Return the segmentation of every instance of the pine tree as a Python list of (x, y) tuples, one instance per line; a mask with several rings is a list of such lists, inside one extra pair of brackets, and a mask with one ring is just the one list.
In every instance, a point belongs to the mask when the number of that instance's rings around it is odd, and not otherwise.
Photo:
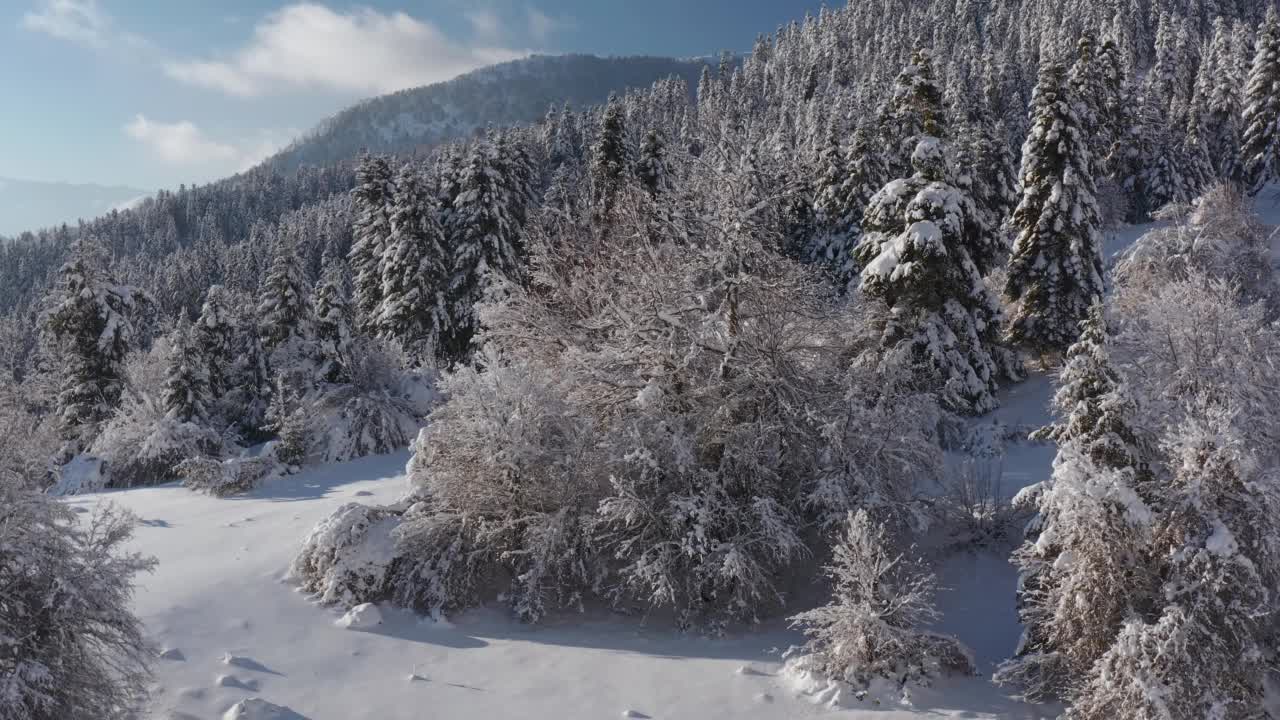
[(206, 422), (212, 402), (207, 359), (202, 352), (189, 320), (182, 313), (172, 334), (161, 397), (167, 418), (182, 422)]
[(1160, 561), (1158, 608), (1127, 620), (1109, 649), (1089, 670), (1066, 717), (1078, 720), (1130, 717), (1182, 720), (1267, 717), (1266, 687), (1273, 636), (1275, 569), (1280, 566), (1276, 536), (1280, 505), (1272, 483), (1258, 478), (1258, 462), (1242, 441), (1231, 414), (1210, 411), (1208, 417), (1189, 421), (1167, 444), (1173, 475), (1166, 490), (1167, 501), (1152, 529), (1152, 556)]
[(50, 306), (43, 319), (44, 327), (54, 344), (62, 364), (60, 390), (56, 399), (56, 409), (63, 438), (72, 442), (74, 452), (96, 436), (97, 427), (110, 416), (118, 405), (124, 387), (123, 363), (133, 344), (136, 331), (133, 323), (151, 302), (150, 297), (141, 291), (118, 283), (106, 272), (102, 246), (90, 238), (77, 242), (68, 261), (59, 269), (57, 286), (50, 300)]
[(214, 398), (221, 397), (231, 389), (233, 369), (236, 358), (236, 338), (239, 331), (226, 289), (220, 285), (209, 286), (199, 316), (193, 329), (193, 340), (201, 356), (205, 359), (208, 371), (209, 391)]
[(376, 321), (381, 302), (382, 277), (381, 260), (391, 232), (389, 207), (394, 193), (391, 168), (386, 157), (366, 155), (362, 159), (357, 174), (357, 186), (353, 192), (354, 240), (349, 257), (354, 278), (356, 310), (362, 327), (372, 327)]
[(911, 155), (922, 137), (946, 138), (943, 92), (937, 83), (932, 53), (926, 49), (921, 48), (914, 51), (908, 64), (895, 79), (892, 96), (886, 108), (887, 116), (885, 124), (890, 127), (889, 138), (897, 150), (891, 162), (892, 170), (900, 174), (909, 173)]
[(1076, 104), (1081, 131), (1088, 145), (1091, 157), (1101, 160), (1109, 151), (1114, 140), (1110, 133), (1112, 126), (1107, 116), (1112, 102), (1108, 97), (1109, 91), (1104, 61), (1094, 40), (1089, 34), (1083, 34), (1078, 42), (1076, 59), (1069, 72), (1068, 81), (1070, 96)]
[(1268, 10), (1265, 22), (1258, 38), (1256, 51), (1245, 89), (1243, 123), (1243, 136), (1240, 158), (1242, 169), (1238, 180), (1250, 194), (1256, 194), (1266, 182), (1276, 177), (1280, 148), (1280, 61), (1280, 19), (1274, 6)]
[(1063, 352), (1074, 342), (1090, 305), (1103, 292), (1100, 223), (1087, 144), (1066, 87), (1061, 66), (1048, 63), (1042, 71), (1033, 99), (1032, 128), (1023, 148), (1022, 176), (1023, 196), (1012, 220), (1016, 237), (1009, 265), (1005, 296), (1018, 304), (1009, 333), (1009, 341), (1040, 353)]
[(519, 227), (511, 210), (514, 202), (505, 178), (501, 175), (501, 165), (491, 136), (472, 146), (458, 180), (458, 193), (449, 217), (447, 232), (453, 259), (448, 298), (450, 310), (448, 340), (443, 344), (445, 357), (459, 360), (468, 354), (472, 337), (477, 328), (474, 307), (483, 296), (490, 274), (507, 279), (518, 278), (520, 249), (518, 234)]
[(321, 276), (314, 293), (315, 301), (315, 331), (319, 364), (317, 376), (322, 383), (345, 383), (351, 381), (350, 366), (352, 355), (352, 312), (348, 279), (342, 263), (328, 258), (324, 264)]
[(938, 373), (942, 402), (952, 410), (981, 414), (996, 407), (994, 394), (999, 376), (1017, 372), (998, 346), (999, 303), (985, 287), (977, 258), (994, 258), (997, 240), (983, 235), (974, 203), (958, 188), (946, 182), (947, 166), (941, 140), (924, 136), (912, 156), (915, 175), (889, 183), (873, 197), (864, 218), (864, 233), (854, 253), (861, 266), (861, 292), (883, 300), (892, 311), (884, 336), (885, 345), (906, 348), (914, 358)]
[(636, 173), (642, 187), (648, 192), (651, 197), (656, 197), (670, 189), (670, 170), (667, 163), (665, 143), (657, 130), (650, 130), (645, 136), (641, 146), (636, 166)]
[(312, 337), (312, 311), (309, 294), (310, 286), (306, 281), (297, 251), (290, 241), (282, 236), (276, 243), (273, 253), (272, 264), (263, 283), (259, 298), (258, 315), (264, 347), (269, 351), (274, 351), (294, 339), (309, 341)]
[[(1023, 686), (1029, 697), (1041, 699), (1064, 696), (1105, 652), (1128, 616), (1151, 605), (1153, 584), (1146, 547), (1150, 512), (1146, 494), (1150, 477), (1147, 447), (1135, 428), (1136, 406), (1111, 361), (1104, 305), (1099, 301), (1091, 306), (1079, 339), (1069, 348), (1053, 403), (1062, 420), (1033, 434), (1034, 439), (1055, 441), (1059, 446), (1052, 477), (1035, 494), (1038, 514), (1028, 527), (1028, 538), (1013, 555), (1019, 570), (1019, 614), (1025, 631), (1016, 657), (1003, 664), (995, 679)], [(1056, 562), (1065, 555), (1074, 559), (1071, 563)]]
[(1206, 133), (1205, 146), (1218, 178), (1229, 179), (1240, 176), (1239, 154), (1242, 143), (1241, 134), (1241, 119), (1242, 113), (1241, 88), (1243, 81), (1239, 74), (1234, 55), (1234, 39), (1225, 19), (1220, 17), (1214, 21), (1214, 35), (1212, 40), (1204, 83), (1207, 87), (1201, 118), (1202, 127)]
[(610, 97), (602, 112), (597, 139), (591, 148), (590, 175), (593, 202), (600, 217), (606, 218), (611, 212), (629, 165), (629, 154), (626, 139), (625, 117), (622, 103), (615, 95)]
[(383, 336), (393, 339), (420, 361), (440, 348), (440, 340), (449, 327), (448, 307), (445, 296), (448, 290), (450, 258), (431, 198), (417, 170), (406, 165), (397, 176), (391, 220), (392, 232), (385, 249), (381, 263), (383, 278), (381, 294), (383, 299), (377, 318), (377, 328)]

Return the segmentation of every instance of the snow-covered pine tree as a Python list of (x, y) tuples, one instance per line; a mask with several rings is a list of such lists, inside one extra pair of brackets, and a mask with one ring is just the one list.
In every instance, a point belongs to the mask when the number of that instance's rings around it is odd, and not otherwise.
[(834, 544), (831, 563), (823, 569), (833, 583), (831, 603), (794, 616), (791, 623), (802, 627), (809, 639), (804, 649), (811, 654), (801, 658), (801, 667), (864, 690), (875, 679), (891, 679), (900, 683), (925, 682), (945, 672), (972, 673), (967, 653), (956, 639), (932, 633), (926, 628), (940, 616), (934, 604), (937, 581), (924, 563), (894, 550), (895, 543), (883, 524), (875, 522), (865, 509), (848, 513), (842, 537)]
[[(1002, 258), (1008, 251), (1006, 222), (1018, 201), (1018, 173), (1013, 153), (1005, 138), (1007, 132), (1001, 123), (992, 124), (984, 111), (980, 110), (962, 124), (957, 134), (957, 162), (968, 181), (968, 189), (978, 210), (984, 232), (999, 237), (999, 254)], [(992, 259), (985, 262), (985, 271), (989, 272), (998, 262)]]
[[(1076, 682), (1106, 650), (1131, 612), (1150, 607), (1153, 581), (1146, 546), (1150, 512), (1141, 492), (1149, 479), (1146, 445), (1135, 428), (1136, 406), (1111, 361), (1104, 305), (1099, 301), (1092, 304), (1079, 339), (1069, 348), (1053, 403), (1062, 420), (1033, 434), (1033, 438), (1057, 442), (1059, 449), (1050, 480), (1025, 492), (1019, 499), (1034, 502), (1038, 514), (1028, 527), (1027, 539), (1013, 555), (1019, 571), (1019, 616), (1025, 629), (1016, 656), (1002, 665), (995, 680), (1021, 686), (1030, 698), (1045, 699), (1069, 695)], [(1064, 555), (1073, 559), (1072, 563), (1056, 562)]]
[(861, 289), (864, 294), (883, 300), (892, 311), (882, 339), (888, 347), (903, 348), (935, 372), (943, 405), (958, 412), (981, 413), (994, 409), (998, 377), (1017, 371), (999, 346), (998, 328), (1001, 313), (998, 301), (984, 286), (982, 261), (991, 262), (997, 255), (997, 239), (984, 235), (972, 199), (946, 181), (947, 165), (942, 141), (928, 136), (921, 138), (911, 160), (916, 171), (911, 177), (892, 181), (873, 197), (864, 217), (864, 232), (854, 253), (861, 266)]
[(365, 154), (361, 161), (357, 173), (357, 187), (353, 190), (354, 240), (349, 256), (353, 276), (355, 304), (361, 327), (373, 329), (381, 303), (382, 276), (381, 265), (382, 255), (391, 232), (390, 219), (390, 207), (394, 193), (392, 169), (386, 157)]
[(1244, 108), (1242, 120), (1243, 132), (1240, 154), (1241, 172), (1238, 181), (1251, 194), (1256, 194), (1266, 182), (1276, 177), (1280, 158), (1280, 19), (1273, 5), (1268, 10), (1264, 24), (1256, 44), (1256, 53), (1248, 76), (1243, 102)]
[(229, 391), (232, 383), (233, 368), (237, 357), (236, 341), (239, 330), (227, 290), (221, 285), (213, 285), (208, 288), (200, 314), (193, 328), (193, 340), (205, 362), (208, 372), (209, 391), (213, 397), (220, 398)]
[(350, 298), (350, 284), (344, 263), (327, 257), (314, 293), (315, 330), (319, 366), (316, 374), (319, 381), (327, 383), (345, 383), (351, 381), (352, 337), (353, 310)]
[[(1110, 62), (1100, 56), (1100, 50), (1090, 34), (1084, 33), (1078, 42), (1076, 58), (1069, 71), (1068, 82), (1070, 96), (1076, 105), (1080, 128), (1089, 148), (1091, 158), (1097, 158), (1096, 167), (1109, 151), (1114, 141), (1110, 133), (1112, 126), (1107, 116), (1111, 103), (1108, 97), (1109, 89), (1104, 62)], [(1100, 168), (1093, 167), (1096, 177)]]
[(44, 330), (53, 342), (60, 364), (60, 387), (55, 404), (63, 438), (71, 443), (73, 452), (86, 445), (96, 434), (99, 424), (106, 420), (118, 405), (124, 387), (123, 363), (135, 340), (134, 322), (150, 302), (150, 296), (138, 289), (117, 283), (106, 271), (105, 249), (94, 239), (82, 239), (73, 247), (70, 259), (59, 269), (57, 286), (48, 300), (49, 306), (43, 317)]
[(1165, 447), (1173, 473), (1165, 493), (1167, 502), (1152, 527), (1152, 556), (1160, 561), (1158, 605), (1153, 611), (1127, 619), (1113, 643), (1085, 677), (1066, 716), (1074, 720), (1132, 717), (1166, 720), (1199, 720), (1203, 718), (1267, 718), (1265, 698), (1274, 628), (1276, 570), (1280, 567), (1280, 502), (1273, 481), (1261, 479), (1265, 470), (1233, 424), (1237, 414), (1210, 409), (1203, 418), (1194, 418), (1171, 436)]
[(269, 352), (273, 352), (293, 339), (308, 340), (312, 338), (312, 311), (310, 297), (310, 285), (306, 280), (297, 250), (283, 233), (275, 243), (271, 265), (260, 291), (258, 306), (258, 315), (263, 345)]
[(458, 194), (448, 217), (447, 236), (452, 248), (452, 264), (448, 299), (450, 316), (447, 342), (443, 344), (446, 357), (457, 359), (467, 357), (476, 328), (475, 304), (482, 298), (491, 272), (499, 278), (514, 279), (518, 277), (521, 251), (518, 234), (519, 227), (512, 211), (514, 203), (523, 203), (523, 199), (512, 197), (507, 181), (502, 175), (502, 164), (496, 153), (494, 138), (491, 132), (486, 138), (473, 144), (458, 179)]
[(383, 278), (381, 294), (383, 298), (376, 324), (381, 335), (394, 340), (418, 362), (424, 362), (431, 354), (441, 355), (441, 340), (449, 327), (449, 310), (446, 300), (451, 260), (433, 202), (417, 169), (407, 164), (398, 174), (391, 218), (391, 235), (386, 245), (381, 262)]
[(910, 159), (921, 137), (946, 138), (943, 92), (937, 82), (932, 51), (919, 47), (912, 53), (909, 64), (903, 69), (894, 81), (891, 97), (883, 110), (885, 122), (881, 124), (891, 129), (887, 135), (893, 149), (890, 161), (891, 170), (900, 176), (909, 173), (912, 167)]
[(1065, 82), (1065, 74), (1061, 65), (1050, 63), (1043, 66), (1033, 99), (1031, 131), (1024, 145), (1021, 173), (1023, 196), (1011, 220), (1016, 234), (1005, 290), (1006, 298), (1017, 302), (1009, 332), (1010, 342), (1041, 354), (1064, 352), (1075, 340), (1091, 303), (1103, 293), (1100, 224), (1089, 150)]
[(180, 422), (204, 423), (207, 419), (212, 402), (207, 358), (203, 354), (202, 349), (185, 314), (181, 314), (171, 335), (169, 355), (166, 359), (165, 377), (161, 392), (161, 398), (167, 418)]
[(624, 110), (622, 102), (616, 95), (612, 95), (602, 111), (597, 137), (591, 149), (589, 173), (593, 202), (599, 216), (606, 219), (611, 212), (629, 166), (629, 154)]
[(658, 131), (651, 129), (646, 133), (641, 145), (636, 165), (636, 173), (642, 187), (653, 197), (669, 190), (671, 185), (670, 170), (667, 160), (666, 144)]

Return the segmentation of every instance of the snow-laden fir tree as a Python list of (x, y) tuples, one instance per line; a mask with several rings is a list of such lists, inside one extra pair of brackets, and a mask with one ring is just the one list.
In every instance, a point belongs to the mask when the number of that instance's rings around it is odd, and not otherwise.
[(220, 398), (230, 390), (233, 380), (233, 368), (238, 355), (236, 346), (237, 336), (240, 331), (228, 292), (222, 285), (213, 285), (208, 288), (200, 313), (192, 330), (192, 338), (205, 362), (208, 372), (209, 392), (215, 398)]
[(1276, 177), (1280, 151), (1280, 19), (1273, 5), (1268, 11), (1265, 22), (1257, 40), (1255, 56), (1247, 79), (1243, 101), (1244, 108), (1242, 122), (1243, 127), (1242, 146), (1240, 152), (1241, 174), (1239, 181), (1251, 195), (1257, 193), (1266, 182)]
[(312, 312), (310, 290), (297, 250), (289, 239), (282, 234), (276, 241), (270, 267), (261, 287), (257, 309), (263, 345), (271, 353), (294, 340), (310, 340), (312, 335)]
[(667, 159), (666, 143), (657, 130), (651, 130), (645, 134), (640, 149), (635, 170), (639, 182), (652, 197), (671, 188), (670, 168)]
[(0, 720), (98, 720), (136, 716), (146, 698), (151, 654), (142, 622), (131, 611), (135, 575), (152, 570), (156, 562), (125, 550), (137, 521), (133, 516), (109, 506), (87, 521), (79, 520), (68, 505), (0, 474), (0, 600)]
[(446, 233), (452, 248), (452, 265), (449, 286), (450, 311), (448, 341), (444, 344), (446, 357), (457, 359), (465, 357), (469, 351), (471, 339), (477, 328), (474, 306), (480, 300), (491, 277), (512, 279), (518, 276), (520, 252), (518, 221), (512, 210), (524, 200), (514, 195), (503, 172), (494, 137), (491, 133), (487, 138), (472, 145), (458, 180), (458, 193), (448, 218)]
[(823, 569), (833, 584), (831, 603), (791, 617), (810, 639), (804, 647), (809, 654), (800, 659), (800, 668), (865, 689), (874, 679), (891, 679), (901, 684), (925, 682), (945, 672), (972, 673), (972, 666), (967, 653), (956, 639), (930, 632), (926, 628), (941, 616), (935, 607), (936, 579), (924, 563), (895, 550), (895, 541), (883, 524), (872, 519), (865, 509), (849, 513), (840, 540), (834, 544), (831, 562)]
[[(1097, 159), (1097, 166), (1110, 150), (1114, 139), (1111, 135), (1113, 125), (1108, 115), (1112, 110), (1114, 99), (1109, 97), (1111, 85), (1108, 81), (1106, 63), (1112, 60), (1100, 56), (1100, 49), (1092, 36), (1087, 33), (1082, 35), (1077, 46), (1076, 58), (1070, 69), (1068, 76), (1069, 95), (1076, 105), (1080, 129), (1090, 150), (1090, 156)], [(1097, 175), (1100, 168), (1092, 167)]]
[[(856, 177), (844, 147), (839, 126), (833, 122), (829, 128), (825, 142), (820, 150), (818, 176), (815, 186), (814, 212), (815, 232), (805, 257), (807, 261), (820, 263), (831, 271), (839, 288), (846, 287), (854, 273), (853, 249), (860, 230), (861, 217), (870, 194), (864, 195), (866, 184)], [(852, 152), (866, 151), (855, 144)]]
[[(1000, 240), (1000, 256), (1008, 253), (1006, 221), (1018, 202), (1018, 173), (1013, 153), (1005, 139), (1006, 131), (1001, 123), (992, 123), (984, 112), (979, 112), (960, 127), (957, 140), (957, 161), (979, 214), (985, 233), (995, 234)], [(987, 272), (993, 265), (987, 264)]]
[(946, 138), (945, 111), (943, 104), (943, 92), (937, 81), (932, 52), (920, 47), (912, 53), (909, 64), (902, 70), (894, 81), (891, 96), (882, 112), (885, 117), (884, 126), (890, 128), (887, 137), (891, 144), (890, 164), (892, 171), (903, 174), (911, 171), (910, 159), (921, 137)]
[[(1127, 617), (1114, 642), (1084, 678), (1066, 717), (1076, 720), (1128, 717), (1167, 720), (1268, 718), (1266, 694), (1274, 636), (1275, 590), (1280, 559), (1280, 503), (1271, 468), (1262, 463), (1234, 426), (1238, 414), (1211, 408), (1170, 435), (1165, 447), (1172, 471), (1164, 506), (1152, 529), (1152, 555), (1159, 560), (1158, 606), (1152, 613)], [(1097, 603), (1102, 597), (1090, 594), (1089, 599)]]
[(202, 423), (207, 421), (212, 401), (208, 366), (208, 362), (195, 336), (190, 322), (184, 313), (179, 318), (171, 337), (169, 354), (166, 360), (165, 377), (161, 392), (161, 399), (167, 418), (177, 421)]
[(982, 271), (998, 256), (998, 239), (984, 234), (972, 199), (946, 180), (947, 165), (941, 140), (923, 136), (911, 158), (916, 174), (889, 183), (873, 197), (864, 217), (864, 233), (854, 253), (861, 266), (861, 292), (884, 301), (891, 310), (882, 338), (888, 348), (903, 348), (935, 372), (944, 406), (956, 411), (982, 413), (996, 407), (995, 391), (1000, 375), (1016, 372), (999, 346), (1000, 307), (997, 299), (985, 288)]
[(589, 174), (593, 201), (597, 213), (604, 219), (611, 213), (617, 196), (626, 176), (630, 163), (625, 114), (622, 100), (612, 95), (602, 111), (596, 139), (591, 148)]
[(99, 424), (106, 420), (118, 405), (124, 387), (123, 364), (135, 341), (135, 321), (150, 302), (149, 296), (140, 290), (116, 282), (106, 270), (103, 249), (94, 239), (77, 242), (69, 259), (59, 271), (56, 287), (49, 299), (49, 306), (43, 317), (44, 329), (53, 343), (59, 364), (60, 385), (55, 404), (63, 438), (81, 448), (94, 438)]
[(1024, 145), (1021, 172), (1023, 196), (1011, 220), (1016, 236), (1009, 263), (1005, 296), (1016, 303), (1009, 332), (1010, 342), (1041, 354), (1064, 352), (1075, 340), (1089, 307), (1103, 291), (1100, 223), (1089, 151), (1060, 65), (1048, 64), (1042, 69), (1033, 100), (1031, 131)]
[(376, 324), (381, 335), (394, 340), (420, 363), (433, 353), (440, 354), (441, 340), (449, 327), (447, 296), (451, 261), (443, 231), (438, 221), (433, 200), (416, 168), (407, 164), (396, 177), (396, 190), (392, 205), (391, 233), (382, 256), (382, 300)]
[(318, 360), (317, 377), (319, 381), (327, 383), (345, 383), (351, 380), (353, 310), (350, 298), (350, 283), (343, 263), (329, 258), (323, 265), (322, 273), (314, 292), (315, 331)]
[(1032, 435), (1059, 444), (1051, 479), (1022, 493), (1017, 501), (1034, 505), (1037, 514), (1028, 527), (1027, 540), (1013, 554), (1019, 572), (1019, 616), (1025, 629), (1015, 657), (1000, 666), (996, 680), (1020, 686), (1033, 699), (1069, 697), (1076, 683), (1105, 652), (1128, 616), (1150, 606), (1153, 581), (1146, 547), (1151, 515), (1142, 490), (1149, 481), (1146, 446), (1135, 427), (1137, 407), (1111, 360), (1103, 303), (1097, 301), (1090, 309), (1079, 340), (1069, 348), (1053, 403), (1062, 420)]
[(361, 327), (372, 328), (376, 320), (382, 299), (382, 281), (381, 263), (383, 253), (391, 233), (390, 208), (394, 193), (392, 169), (386, 157), (364, 155), (357, 172), (357, 186), (353, 191), (354, 239), (349, 255), (353, 277), (355, 302)]

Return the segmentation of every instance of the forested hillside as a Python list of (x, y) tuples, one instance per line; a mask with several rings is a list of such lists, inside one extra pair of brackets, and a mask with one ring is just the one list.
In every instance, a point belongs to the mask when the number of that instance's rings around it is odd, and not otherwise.
[[(1016, 603), (1025, 634), (994, 680), (1035, 702), (1062, 703), (1068, 718), (1266, 718), (1280, 603), (1280, 445), (1276, 441), (1280, 345), (1270, 232), (1252, 213), (1252, 198), (1280, 175), (1280, 9), (1273, 0), (870, 0), (763, 33), (742, 62), (727, 54), (702, 68), (694, 88), (678, 73), (586, 108), (554, 106), (535, 124), (493, 127), (426, 152), (366, 153), (353, 162), (280, 176), (267, 167), (206, 188), (162, 195), (138, 209), (5, 249), (0, 404), (0, 473), (64, 493), (183, 480), (192, 490), (231, 495), (298, 468), (412, 447), (407, 496), (389, 505), (344, 504), (307, 535), (289, 576), (321, 604), (391, 604), (435, 617), (490, 605), (528, 623), (597, 606), (716, 636), (786, 616), (809, 637), (788, 668), (864, 691), (887, 683), (898, 691), (976, 669), (958, 639), (935, 632), (937, 573), (920, 551), (1004, 543), (1020, 573)], [(1006, 426), (991, 414), (1028, 375), (1055, 374), (1057, 420), (1043, 427)], [(1028, 442), (1057, 447), (1051, 476), (1034, 478), (1013, 502), (1001, 494), (1001, 457)], [(1159, 222), (1118, 259), (1103, 255), (1107, 231)], [(805, 603), (821, 575), (823, 601)]]

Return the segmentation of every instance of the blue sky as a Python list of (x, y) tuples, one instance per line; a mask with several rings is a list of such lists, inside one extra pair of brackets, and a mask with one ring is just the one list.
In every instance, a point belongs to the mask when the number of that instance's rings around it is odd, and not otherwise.
[(37, 180), (129, 185), (147, 190), (215, 179), (247, 167), (325, 117), (363, 97), (443, 80), (474, 68), (534, 52), (585, 52), (601, 54), (706, 55), (722, 49), (748, 50), (756, 34), (818, 9), (818, 1), (716, 0), (399, 0), (280, 2), (238, 0), (5, 0), (0, 3), (0, 81), (6, 110), (0, 113), (0, 176)]

